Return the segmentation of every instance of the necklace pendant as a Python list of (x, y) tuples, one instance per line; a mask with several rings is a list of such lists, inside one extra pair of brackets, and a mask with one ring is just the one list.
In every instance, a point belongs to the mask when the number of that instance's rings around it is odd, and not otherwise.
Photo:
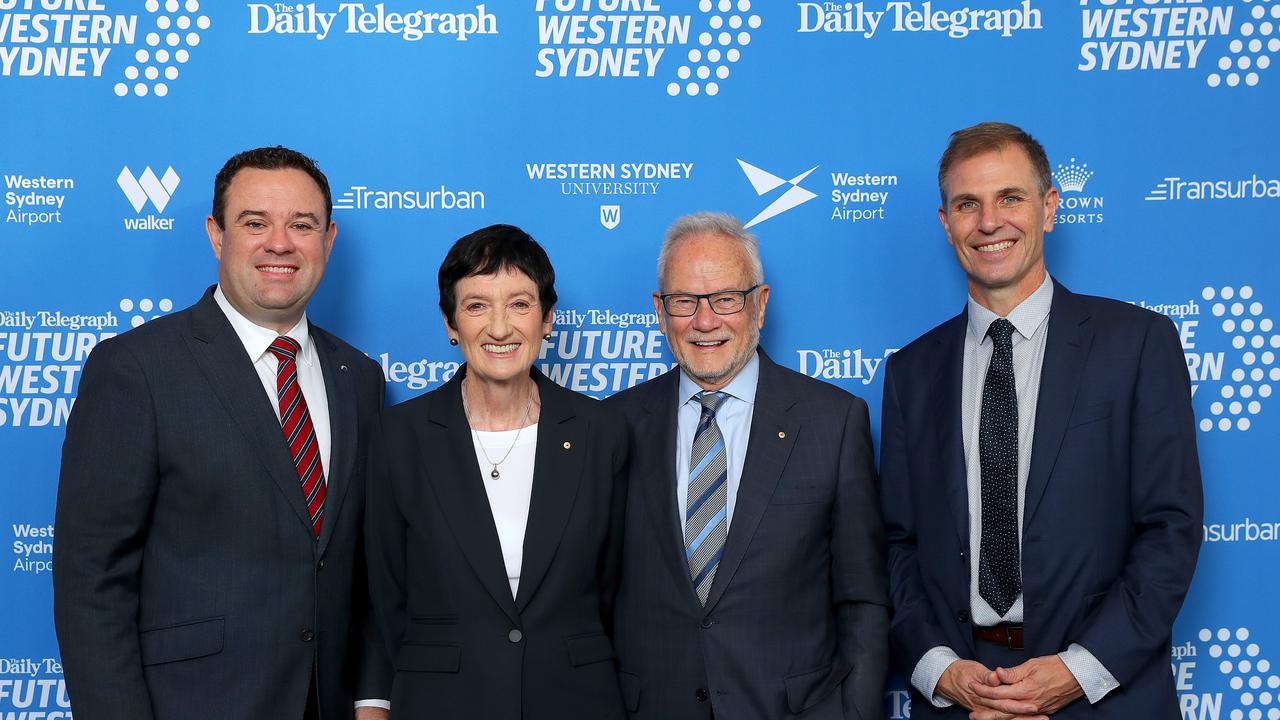
[(496, 465), (494, 465), (492, 470), (490, 474), (491, 478), (496, 479), (500, 478), (500, 474)]

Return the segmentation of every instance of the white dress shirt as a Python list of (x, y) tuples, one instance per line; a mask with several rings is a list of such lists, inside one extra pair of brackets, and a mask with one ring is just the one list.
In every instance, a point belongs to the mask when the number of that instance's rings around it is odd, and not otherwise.
[[(759, 375), (759, 354), (753, 353), (750, 360), (726, 386), (719, 391), (728, 395), (716, 413), (716, 422), (724, 439), (727, 456), (727, 489), (726, 530), (731, 524), (747, 448)], [(677, 420), (678, 426), (676, 454), (676, 489), (682, 535), (686, 524), (686, 514), (689, 479), (689, 466), (693, 443), (703, 406), (696, 398), (703, 389), (681, 369), (679, 383), (679, 397), (682, 401), (678, 408)]]
[[(1020, 593), (1006, 614), (1002, 617), (981, 597), (978, 588), (982, 521), (981, 498), (981, 466), (977, 450), (983, 387), (995, 345), (986, 334), (992, 322), (1000, 316), (979, 304), (971, 295), (968, 302), (968, 320), (964, 343), (961, 408), (969, 519), (970, 607), (973, 625), (992, 626), (1003, 622), (1022, 623), (1024, 618), (1023, 598)], [(1013, 325), (1012, 350), (1018, 417), (1018, 532), (1021, 545), (1022, 523), (1041, 375), (1048, 334), (1048, 322), (1053, 296), (1053, 280), (1047, 275), (1040, 287), (1010, 312), (1007, 318)], [(1096, 702), (1120, 684), (1089, 651), (1079, 644), (1073, 643), (1058, 655), (1079, 683), (1091, 703)], [(954, 704), (934, 691), (945, 669), (960, 658), (951, 648), (939, 646), (929, 650), (916, 665), (911, 678), (911, 683), (939, 708)]]

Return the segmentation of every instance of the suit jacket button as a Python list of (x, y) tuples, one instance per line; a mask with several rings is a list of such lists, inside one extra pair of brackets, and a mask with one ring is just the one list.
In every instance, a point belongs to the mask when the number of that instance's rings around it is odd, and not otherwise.
[(709, 694), (707, 690), (703, 688), (698, 688), (695, 692), (695, 698), (698, 703), (705, 702), (709, 699)]
[(512, 643), (518, 643), (522, 641), (523, 637), (522, 632), (518, 629), (511, 629), (508, 634), (508, 640)]
[(317, 569), (320, 570), (324, 569), (325, 565), (325, 561), (322, 559), (318, 561), (317, 565)]
[(963, 623), (970, 623), (970, 615), (968, 611), (962, 610), (956, 614), (958, 622)]
[(315, 636), (314, 632), (309, 629), (305, 629), (300, 633), (300, 637), (303, 642), (311, 642), (314, 640)]
[(715, 623), (715, 621), (709, 618), (703, 618), (700, 624), (703, 629), (710, 629)]

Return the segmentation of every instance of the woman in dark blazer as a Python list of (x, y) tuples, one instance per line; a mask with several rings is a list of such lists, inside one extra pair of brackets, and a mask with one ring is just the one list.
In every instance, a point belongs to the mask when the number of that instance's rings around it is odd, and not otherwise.
[(450, 342), (459, 347), (466, 362), (443, 387), (385, 411), (371, 451), (366, 531), (372, 601), (395, 669), (391, 717), (418, 720), (475, 718), (485, 720), (608, 720), (624, 717), (609, 634), (612, 601), (618, 578), (625, 497), (626, 434), (622, 420), (596, 401), (561, 388), (532, 366), (550, 329), (555, 299), (554, 272), (544, 250), (518, 227), (496, 224), (463, 237), (451, 248), (439, 271), (440, 305)]

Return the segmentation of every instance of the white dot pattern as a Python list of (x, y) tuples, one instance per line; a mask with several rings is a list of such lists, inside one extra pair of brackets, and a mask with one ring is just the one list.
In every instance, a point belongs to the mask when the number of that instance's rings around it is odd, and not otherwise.
[(118, 304), (119, 311), (131, 315), (128, 319), (130, 327), (137, 327), (149, 320), (157, 318), (173, 310), (173, 301), (167, 297), (156, 300), (149, 298), (143, 298), (136, 300), (129, 298), (122, 298)]
[(1196, 636), (1201, 643), (1208, 643), (1207, 656), (1219, 661), (1208, 665), (1217, 668), (1222, 675), (1226, 676), (1227, 686), (1236, 693), (1234, 699), (1230, 694), (1224, 697), (1224, 711), (1233, 699), (1237, 705), (1224, 714), (1229, 718), (1257, 720), (1264, 717), (1270, 720), (1280, 720), (1280, 695), (1276, 691), (1280, 686), (1280, 676), (1273, 674), (1270, 660), (1262, 656), (1262, 647), (1256, 642), (1250, 642), (1250, 629), (1242, 627), (1233, 630), (1228, 628), (1202, 628)]
[(752, 42), (752, 31), (761, 28), (762, 20), (758, 14), (750, 14), (751, 2), (747, 0), (710, 2), (705, 0), (698, 3), (698, 9), (705, 17), (707, 29), (696, 35), (697, 46), (687, 53), (688, 63), (675, 68), (678, 81), (670, 81), (666, 88), (667, 94), (674, 97), (683, 93), (691, 97), (704, 93), (710, 97), (719, 93), (721, 83), (731, 75), (728, 66), (720, 63), (722, 58), (733, 64), (741, 58), (740, 47), (745, 47)]
[[(1206, 76), (1206, 82), (1209, 87), (1255, 87), (1261, 82), (1263, 74), (1271, 65), (1275, 56), (1280, 52), (1280, 4), (1271, 4), (1269, 0), (1260, 1), (1240, 14), (1241, 22), (1235, 24), (1236, 37), (1226, 44), (1226, 51), (1213, 66), (1217, 69)], [(1242, 0), (1250, 5), (1253, 0)]]
[(1208, 309), (1214, 318), (1221, 318), (1221, 330), (1228, 335), (1231, 348), (1241, 352), (1227, 355), (1236, 357), (1242, 366), (1232, 369), (1217, 392), (1222, 401), (1213, 400), (1208, 407), (1211, 416), (1200, 419), (1199, 427), (1202, 432), (1238, 430), (1247, 432), (1264, 406), (1257, 399), (1247, 403), (1230, 402), (1235, 398), (1269, 397), (1272, 391), (1269, 382), (1280, 380), (1280, 366), (1275, 353), (1268, 348), (1280, 348), (1280, 333), (1276, 333), (1274, 322), (1264, 315), (1265, 305), (1254, 298), (1254, 288), (1246, 285), (1241, 287), (1203, 288), (1201, 298), (1212, 303)]
[[(169, 91), (169, 84), (178, 78), (179, 71), (175, 64), (185, 63), (189, 58), (187, 47), (195, 47), (201, 43), (200, 31), (207, 30), (212, 23), (207, 15), (199, 15), (200, 0), (186, 0), (185, 5), (175, 0), (169, 0), (163, 3), (147, 1), (144, 6), (146, 12), (153, 16), (153, 30), (142, 37), (147, 47), (137, 49), (133, 59), (137, 62), (123, 68), (124, 81), (118, 82), (112, 87), (115, 95), (122, 97), (132, 94), (139, 97), (154, 93), (158, 97), (165, 97)], [(189, 31), (184, 33), (175, 32), (174, 27)], [(171, 52), (168, 48), (178, 48), (184, 46)], [(147, 48), (156, 48), (153, 53)], [(186, 14), (178, 15), (185, 10)]]
[(982, 481), (981, 491), (982, 527), (979, 566), (979, 594), (998, 614), (1005, 615), (1021, 593), (1017, 482), (1018, 470), (1018, 415), (1012, 351), (1013, 324), (1006, 319), (997, 317), (988, 329), (994, 348), (984, 385), (979, 424), (979, 447)]

